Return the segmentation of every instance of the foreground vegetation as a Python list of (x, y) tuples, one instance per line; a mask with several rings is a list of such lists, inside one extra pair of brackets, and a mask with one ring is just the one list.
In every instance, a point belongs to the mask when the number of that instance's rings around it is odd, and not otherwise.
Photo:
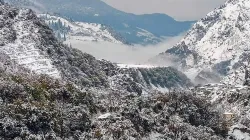
[(196, 97), (192, 93), (188, 93), (175, 91), (168, 93), (156, 93), (146, 96), (140, 96), (135, 93), (131, 93), (121, 94), (117, 91), (107, 90), (106, 94), (97, 94), (93, 91), (89, 90), (82, 91), (78, 89), (71, 83), (51, 79), (45, 76), (36, 77), (23, 74), (13, 74), (1, 73), (0, 78), (0, 138), (3, 139), (105, 139), (149, 139), (155, 138), (162, 139), (217, 139), (223, 139), (227, 133), (227, 129), (223, 125), (220, 113), (214, 109), (212, 105), (204, 99)]

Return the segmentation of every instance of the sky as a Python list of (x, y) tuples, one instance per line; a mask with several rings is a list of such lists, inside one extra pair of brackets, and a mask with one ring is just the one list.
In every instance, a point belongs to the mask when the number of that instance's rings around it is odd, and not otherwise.
[(226, 1), (227, 0), (102, 0), (113, 7), (126, 12), (138, 14), (160, 13), (164, 13), (170, 16), (171, 16), (177, 20), (197, 20), (203, 17), (209, 12), (213, 10), (214, 8), (218, 7)]

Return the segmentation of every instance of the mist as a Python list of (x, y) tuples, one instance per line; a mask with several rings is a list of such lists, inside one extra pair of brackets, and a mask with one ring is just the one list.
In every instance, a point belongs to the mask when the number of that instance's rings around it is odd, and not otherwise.
[[(156, 56), (160, 53), (164, 52), (169, 48), (173, 46), (178, 42), (179, 42), (183, 35), (182, 35), (174, 37), (168, 38), (163, 42), (159, 44), (155, 45), (149, 45), (145, 46), (139, 45), (130, 46), (121, 44), (118, 44), (106, 42), (89, 42), (77, 40), (69, 40), (64, 43), (69, 44), (74, 48), (76, 48), (82, 51), (90, 54), (94, 56), (98, 59), (103, 59), (108, 60), (115, 63), (136, 64), (149, 64), (148, 60)], [(168, 62), (163, 65), (170, 66), (171, 62)], [(159, 64), (155, 64), (153, 65), (157, 65)]]

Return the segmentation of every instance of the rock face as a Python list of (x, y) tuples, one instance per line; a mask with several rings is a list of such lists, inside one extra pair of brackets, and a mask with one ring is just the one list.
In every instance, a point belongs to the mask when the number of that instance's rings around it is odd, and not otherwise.
[(249, 26), (250, 20), (249, 10), (250, 6), (250, 0), (228, 0), (226, 3), (213, 11), (207, 14), (207, 16), (198, 21), (181, 41), (161, 55), (174, 56), (174, 61), (178, 62), (180, 67), (181, 67), (188, 71), (196, 69), (198, 73), (204, 70), (208, 70), (215, 73), (221, 75), (221, 80), (226, 83), (243, 84), (244, 74), (244, 65), (248, 65), (249, 47), (249, 43), (248, 39), (250, 34)]

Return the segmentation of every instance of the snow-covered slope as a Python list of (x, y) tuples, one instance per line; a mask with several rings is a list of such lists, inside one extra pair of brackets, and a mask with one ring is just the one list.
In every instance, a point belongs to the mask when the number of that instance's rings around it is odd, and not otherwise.
[(91, 41), (100, 42), (106, 41), (114, 43), (120, 43), (118, 44), (126, 43), (122, 37), (116, 33), (110, 28), (106, 26), (99, 24), (93, 23), (79, 22), (75, 22), (58, 16), (54, 16), (47, 14), (41, 14), (37, 16), (45, 20), (48, 25), (54, 30), (56, 37), (64, 41), (69, 40)]
[(146, 41), (147, 42), (151, 42), (152, 44), (156, 44), (163, 41), (164, 40), (166, 39), (162, 36), (163, 37), (158, 37), (152, 33), (144, 29), (137, 27), (136, 29), (138, 30), (136, 34), (136, 35), (139, 39), (140, 37), (142, 41), (145, 42), (145, 44), (142, 45), (146, 45)]
[[(19, 10), (6, 6), (0, 4), (0, 11), (2, 12), (0, 16), (0, 27), (1, 25), (0, 32), (0, 51), (9, 56), (11, 60), (15, 61), (19, 65), (32, 71), (39, 74), (47, 74), (56, 78), (60, 78), (60, 73), (52, 64), (51, 60), (47, 58), (48, 57), (42, 53), (37, 47), (39, 43), (40, 36), (38, 35), (39, 29), (30, 19), (33, 15), (33, 11), (32, 13), (31, 10), (24, 10), (26, 9)], [(8, 12), (10, 8), (12, 12)]]
[[(207, 14), (207, 16), (196, 23), (182, 40), (178, 44), (171, 48), (161, 55), (174, 56), (173, 60), (179, 62), (181, 67), (188, 71), (196, 69), (198, 73), (204, 70), (213, 72), (221, 75), (224, 82), (239, 83), (243, 83), (241, 79), (245, 79), (242, 77), (244, 74), (244, 64), (242, 63), (247, 63), (250, 47), (249, 39), (250, 33), (250, 0), (228, 0), (226, 3), (213, 11)], [(226, 79), (225, 76), (229, 76)]]

